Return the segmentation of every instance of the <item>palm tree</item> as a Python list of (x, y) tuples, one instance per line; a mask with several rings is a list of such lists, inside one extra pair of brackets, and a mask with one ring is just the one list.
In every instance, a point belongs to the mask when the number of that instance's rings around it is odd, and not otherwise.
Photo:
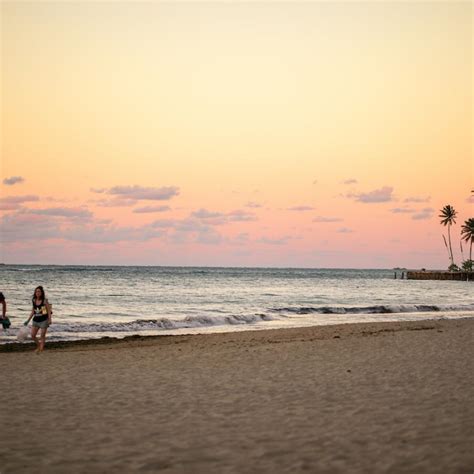
[(449, 253), (451, 263), (454, 267), (454, 261), (451, 242), (450, 229), (452, 225), (456, 223), (457, 211), (450, 205), (446, 205), (440, 210), (441, 214), (439, 216), (441, 219), (441, 224), (448, 227), (448, 231)]
[(461, 238), (466, 242), (470, 242), (470, 245), (469, 260), (472, 261), (472, 248), (474, 240), (474, 218), (469, 218), (469, 219), (465, 221), (461, 228)]

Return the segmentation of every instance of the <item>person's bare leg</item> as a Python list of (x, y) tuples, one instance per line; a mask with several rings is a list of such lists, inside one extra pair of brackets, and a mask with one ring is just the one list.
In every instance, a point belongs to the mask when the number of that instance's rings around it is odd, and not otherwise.
[(40, 334), (39, 351), (40, 352), (42, 352), (44, 350), (47, 327), (45, 328), (41, 328)]
[(38, 327), (33, 326), (31, 329), (31, 337), (36, 344), (36, 347), (35, 352), (39, 352), (40, 350), (40, 346), (39, 342), (37, 338), (37, 333), (39, 329)]

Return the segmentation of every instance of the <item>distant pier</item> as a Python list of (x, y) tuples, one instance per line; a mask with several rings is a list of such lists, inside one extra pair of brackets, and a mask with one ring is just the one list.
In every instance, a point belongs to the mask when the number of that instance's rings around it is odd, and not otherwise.
[(406, 279), (419, 280), (445, 280), (468, 281), (474, 281), (474, 272), (459, 272), (437, 271), (406, 271)]

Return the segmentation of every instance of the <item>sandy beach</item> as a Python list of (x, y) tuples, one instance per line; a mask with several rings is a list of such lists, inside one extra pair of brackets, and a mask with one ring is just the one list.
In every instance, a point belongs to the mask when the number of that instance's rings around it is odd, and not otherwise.
[(169, 473), (283, 473), (305, 472), (338, 473), (470, 473), (474, 472), (474, 319), (414, 322), (363, 324), (190, 336), (133, 337), (123, 340), (69, 343), (49, 343), (43, 355), (33, 354), (31, 345), (0, 346), (2, 409), (1, 420), (0, 473), (160, 472)]

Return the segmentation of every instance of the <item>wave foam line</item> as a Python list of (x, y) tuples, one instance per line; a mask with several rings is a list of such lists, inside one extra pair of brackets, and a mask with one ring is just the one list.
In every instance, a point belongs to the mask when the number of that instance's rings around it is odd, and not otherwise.
[(235, 325), (252, 324), (264, 321), (270, 321), (276, 319), (265, 314), (249, 315), (209, 316), (189, 316), (181, 320), (172, 320), (168, 318), (162, 318), (155, 320), (137, 320), (129, 322), (107, 323), (65, 323), (55, 322), (52, 328), (54, 332), (123, 332), (164, 329), (168, 330), (173, 329), (206, 327), (224, 325)]
[(474, 304), (467, 304), (465, 305), (381, 305), (358, 307), (329, 306), (317, 307), (292, 307), (274, 308), (269, 311), (279, 313), (302, 314), (309, 314), (313, 313), (322, 314), (378, 314), (401, 313), (431, 312), (452, 311), (474, 311)]

